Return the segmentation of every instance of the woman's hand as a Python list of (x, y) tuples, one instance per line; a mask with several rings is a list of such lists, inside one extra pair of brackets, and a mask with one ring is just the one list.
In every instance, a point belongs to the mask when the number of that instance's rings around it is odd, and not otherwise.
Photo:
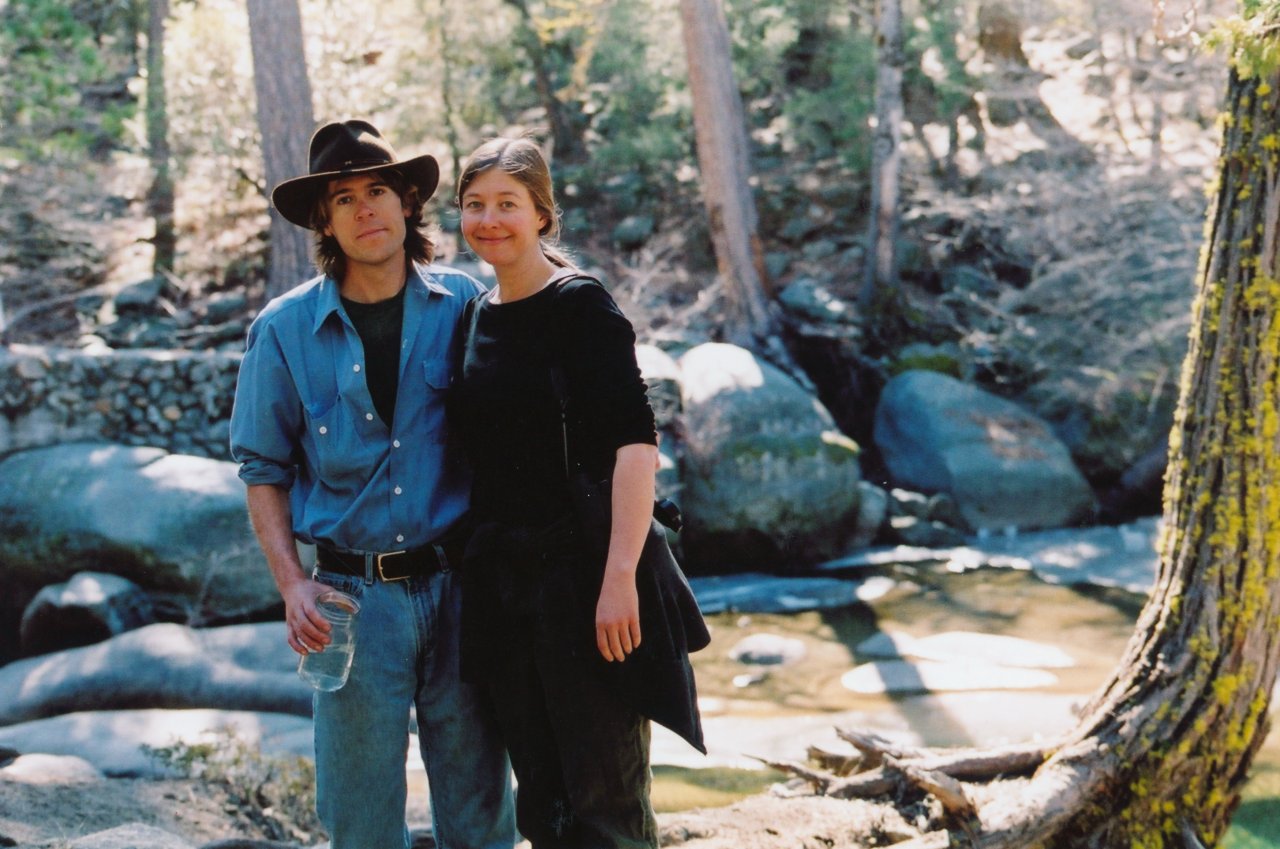
[(641, 645), (641, 636), (639, 613), (639, 603), (633, 575), (606, 572), (597, 605), (596, 616), (596, 636), (598, 650), (607, 661), (624, 661), (629, 654)]

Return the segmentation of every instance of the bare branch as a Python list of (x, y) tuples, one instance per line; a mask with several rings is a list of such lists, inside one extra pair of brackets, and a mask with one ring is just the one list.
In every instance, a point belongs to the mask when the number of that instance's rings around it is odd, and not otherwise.
[(834, 776), (811, 768), (803, 764), (793, 761), (777, 761), (756, 756), (747, 755), (752, 759), (760, 762), (773, 769), (794, 775), (808, 782), (819, 795), (827, 795), (827, 790), (834, 780)]
[(885, 766), (899, 771), (914, 785), (936, 797), (942, 805), (947, 814), (960, 822), (976, 817), (976, 808), (964, 790), (960, 782), (943, 773), (925, 769), (888, 758)]

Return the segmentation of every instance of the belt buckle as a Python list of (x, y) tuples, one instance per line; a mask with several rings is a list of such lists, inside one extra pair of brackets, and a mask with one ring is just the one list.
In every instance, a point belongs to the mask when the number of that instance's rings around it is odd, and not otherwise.
[(408, 579), (409, 575), (406, 574), (394, 577), (387, 577), (383, 570), (383, 562), (384, 558), (394, 557), (405, 554), (406, 550), (376, 554), (376, 564), (379, 577), (383, 582), (391, 582)]

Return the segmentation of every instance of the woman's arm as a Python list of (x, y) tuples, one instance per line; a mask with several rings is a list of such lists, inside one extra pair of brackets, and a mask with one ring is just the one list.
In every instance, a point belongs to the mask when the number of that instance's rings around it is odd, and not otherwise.
[(635, 579), (636, 569), (650, 525), (654, 501), (657, 448), (652, 444), (639, 443), (621, 446), (616, 452), (612, 496), (612, 521), (607, 559), (596, 614), (596, 633), (598, 650), (607, 661), (623, 661), (641, 642), (638, 596)]

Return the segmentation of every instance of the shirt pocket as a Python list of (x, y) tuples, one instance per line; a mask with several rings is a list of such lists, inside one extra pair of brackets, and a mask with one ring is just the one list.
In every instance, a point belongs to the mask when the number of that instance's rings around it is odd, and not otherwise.
[(305, 405), (308, 431), (307, 438), (313, 447), (312, 456), (319, 477), (326, 483), (332, 485), (357, 481), (368, 475), (372, 468), (370, 459), (365, 456), (364, 443), (349, 404), (340, 395), (334, 399)]
[(424, 432), (426, 439), (431, 442), (444, 442), (447, 438), (446, 402), (451, 381), (452, 371), (450, 361), (446, 359), (430, 359), (422, 362), (423, 386), (422, 393)]

